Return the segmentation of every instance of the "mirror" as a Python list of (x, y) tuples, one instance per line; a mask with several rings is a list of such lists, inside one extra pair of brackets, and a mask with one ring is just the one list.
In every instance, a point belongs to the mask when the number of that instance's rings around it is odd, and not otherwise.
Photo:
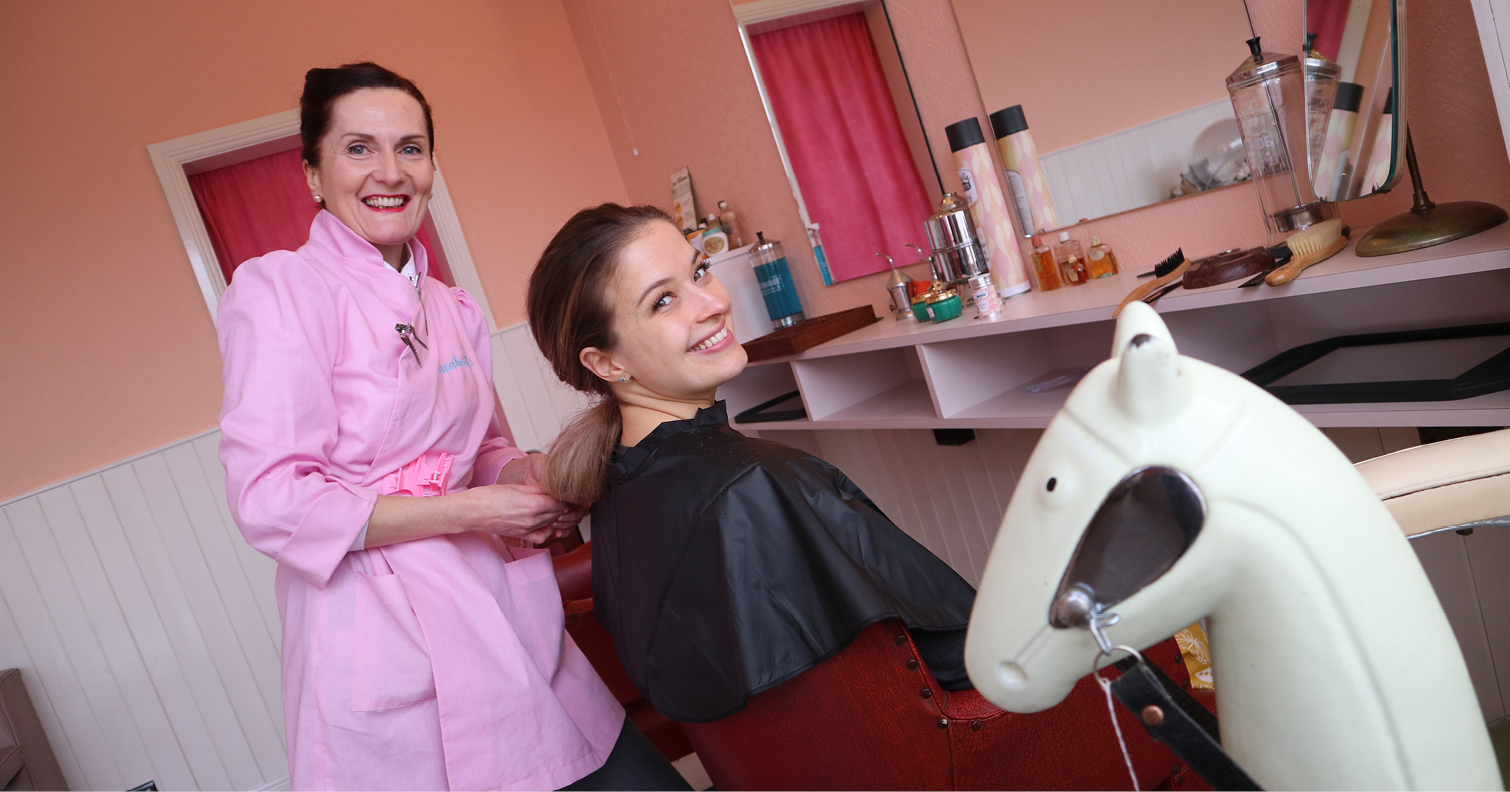
[(1310, 155), (1314, 190), (1321, 200), (1345, 201), (1388, 190), (1401, 178), (1404, 138), (1399, 119), (1405, 118), (1405, 91), (1396, 89), (1396, 75), (1404, 73), (1403, 57), (1397, 55), (1396, 17), (1399, 11), (1394, 0), (1306, 0), (1305, 8), (1308, 49), (1305, 65), (1309, 89), (1316, 85), (1311, 76), (1322, 73), (1336, 74), (1335, 92), (1323, 89), (1310, 90), (1308, 112)]
[[(1147, 0), (1141, 3), (1097, 3), (1092, 13), (1081, 6), (987, 0), (951, 0), (985, 109), (989, 114), (1020, 104), (1033, 136), (1060, 227), (1204, 190), (1221, 188), (1251, 178), (1224, 78), (1246, 58), (1250, 31), (1241, 0)], [(1310, 108), (1309, 157), (1315, 192), (1328, 200), (1348, 200), (1391, 188), (1403, 171), (1403, 134), (1394, 121), (1403, 116), (1403, 96), (1390, 97), (1395, 75), (1404, 71), (1403, 58), (1396, 58), (1394, 17), (1401, 12), (1391, 0), (1306, 0), (1307, 30), (1316, 34), (1314, 51), (1341, 69), (1338, 79), (1351, 84)], [(1267, 49), (1296, 53), (1305, 42), (1264, 41)]]
[(942, 196), (942, 187), (883, 0), (797, 0), (778, 4), (734, 1), (733, 9), (803, 222), (818, 232), (823, 254), (815, 253), (825, 285), (888, 270), (887, 255), (900, 267), (918, 259), (908, 246), (926, 246), (923, 224)]
[[(987, 114), (1019, 104), (1037, 148), (1059, 226), (1130, 210), (1202, 189), (1219, 188), (1247, 178), (1239, 133), (1223, 79), (1249, 54), (1245, 42), (1251, 35), (1240, 0), (1147, 0), (1137, 3), (1036, 3), (995, 0), (951, 0)], [(1204, 172), (1192, 173), (1191, 153), (1201, 137)]]

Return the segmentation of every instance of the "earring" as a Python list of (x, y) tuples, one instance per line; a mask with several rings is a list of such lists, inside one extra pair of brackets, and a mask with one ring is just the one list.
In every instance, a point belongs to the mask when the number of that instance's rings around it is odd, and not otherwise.
[(319, 195), (315, 195), (313, 196), (314, 200), (317, 204), (322, 203), (322, 197)]
[(628, 375), (621, 375), (618, 379), (619, 384), (624, 384), (630, 381), (631, 377)]

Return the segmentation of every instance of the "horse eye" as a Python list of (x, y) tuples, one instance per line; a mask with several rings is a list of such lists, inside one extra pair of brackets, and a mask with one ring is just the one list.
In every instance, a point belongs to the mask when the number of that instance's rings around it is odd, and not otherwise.
[[(1108, 608), (1128, 598), (1167, 572), (1192, 544), (1202, 528), (1207, 509), (1200, 490), (1190, 478), (1175, 469), (1149, 466), (1132, 472), (1113, 488), (1088, 524), (1062, 578), (1055, 600), (1056, 604), (1076, 589), (1089, 594), (1097, 610)], [(1055, 628), (1073, 627), (1072, 615), (1057, 608), (1051, 611), (1050, 622)]]

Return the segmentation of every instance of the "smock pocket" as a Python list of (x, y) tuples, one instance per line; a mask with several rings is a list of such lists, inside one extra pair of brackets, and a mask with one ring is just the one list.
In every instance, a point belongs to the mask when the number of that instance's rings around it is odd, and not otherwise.
[(414, 610), (397, 575), (389, 574), (375, 576), (358, 573), (356, 578), (353, 649), (353, 672), (352, 711), (382, 710), (410, 705), (436, 697), (435, 686), (427, 645)]
[(512, 555), (531, 554), (506, 563), (504, 567), (509, 588), (512, 613), (506, 614), (522, 646), (537, 669), (546, 680), (552, 680), (559, 667), (564, 646), (564, 613), (559, 589), (549, 553), (544, 550), (525, 550), (510, 548)]

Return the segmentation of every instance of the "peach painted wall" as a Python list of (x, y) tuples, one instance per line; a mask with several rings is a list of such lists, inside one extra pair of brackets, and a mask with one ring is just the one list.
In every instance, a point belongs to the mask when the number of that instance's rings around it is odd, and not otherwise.
[[(1021, 103), (1039, 152), (1049, 153), (1228, 97), (1222, 79), (1250, 54), (1244, 42), (1251, 36), (1241, 2), (1205, 0), (1090, 0), (1071, 4), (1025, 0), (951, 0), (987, 113)], [(1265, 50), (1298, 51), (1302, 42), (1264, 39)]]
[[(668, 205), (669, 173), (690, 165), (701, 201), (727, 197), (770, 236), (800, 240), (801, 228), (740, 44), (731, 8), (715, 0), (662, 0), (652, 12), (615, 3), (564, 0), (629, 193), (634, 200)], [(1434, 200), (1480, 199), (1510, 205), (1510, 163), (1501, 134), (1469, 0), (1437, 0), (1409, 5), (1409, 109), (1422, 167)], [(1068, 229), (1086, 245), (1094, 234), (1113, 245), (1125, 266), (1145, 271), (1180, 246), (1192, 257), (1265, 242), (1258, 198), (1250, 185), (1240, 185), (1103, 218)], [(946, 189), (958, 191), (943, 128), (972, 114), (987, 128), (986, 114), (950, 0), (886, 0), (932, 150), (939, 159)], [(798, 244), (788, 249), (808, 315), (821, 314), (868, 302), (885, 312), (884, 275), (876, 274), (823, 288), (807, 250)], [(1303, 41), (1303, 0), (1252, 0), (1255, 27), (1266, 43)], [(1359, 229), (1410, 208), (1409, 186), (1342, 206), (1343, 218)], [(700, 84), (721, 86), (718, 103), (697, 102)], [(1229, 65), (1207, 76), (1222, 97)], [(925, 267), (908, 268), (912, 277), (926, 277)], [(1038, 79), (1053, 88), (1053, 70)], [(630, 154), (630, 133), (642, 156)], [(679, 84), (679, 74), (696, 85)]]
[(438, 152), (465, 233), (500, 326), (523, 320), (522, 290), (536, 257), (565, 216), (582, 205), (626, 197), (561, 5), (550, 0), (510, 3), (468, 0), (422, 5), (385, 1), (312, 3), (283, 0), (233, 4), (171, 0), (126, 4), (101, 0), (0, 2), (0, 98), (6, 189), (13, 197), (0, 220), (5, 249), (0, 312), (11, 331), (0, 353), (0, 500), (212, 428), (220, 403), (220, 363), (212, 324), (146, 150), (146, 145), (296, 107), (305, 69), (370, 57), (416, 80), (435, 107)]

